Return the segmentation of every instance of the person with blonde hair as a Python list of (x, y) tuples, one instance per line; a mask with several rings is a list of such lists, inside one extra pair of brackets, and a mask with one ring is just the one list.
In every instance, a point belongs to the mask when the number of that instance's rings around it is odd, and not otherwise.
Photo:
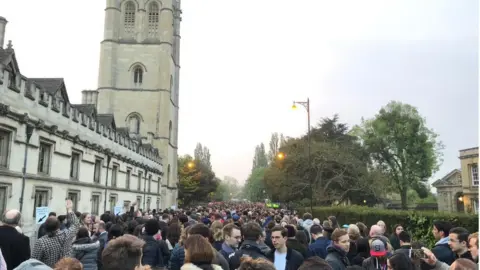
[(213, 241), (212, 245), (217, 251), (221, 251), (222, 249), (222, 245), (224, 241), (223, 232), (223, 224), (219, 221), (214, 221), (211, 226), (210, 228), (212, 235)]
[(468, 239), (469, 249), (469, 250), (474, 261), (478, 263), (478, 248), (479, 244), (478, 239), (478, 232), (476, 232), (474, 233), (469, 235)]
[(83, 266), (81, 262), (77, 259), (75, 258), (71, 258), (65, 257), (67, 258), (63, 258), (56, 263), (53, 269), (54, 270), (83, 270)]
[(212, 263), (215, 257), (216, 253), (215, 249), (211, 246), (209, 242), (201, 235), (190, 235), (186, 240), (184, 244), (185, 252), (185, 263), (181, 266), (181, 270), (223, 270), (220, 266)]
[(241, 257), (241, 262), (240, 266), (237, 270), (276, 270), (275, 266), (269, 261), (265, 259), (261, 258), (254, 259), (250, 257), (243, 257), (242, 259)]

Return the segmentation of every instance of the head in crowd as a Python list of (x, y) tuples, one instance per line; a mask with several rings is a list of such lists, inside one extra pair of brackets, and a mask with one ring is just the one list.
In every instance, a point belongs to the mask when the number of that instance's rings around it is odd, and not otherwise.
[(69, 258), (65, 257), (67, 258), (63, 258), (56, 263), (53, 269), (56, 270), (83, 270), (83, 266), (81, 262), (77, 259), (73, 258)]
[(346, 252), (348, 252), (350, 247), (350, 243), (349, 238), (347, 231), (338, 228), (334, 230), (331, 236), (331, 240), (332, 240), (334, 245), (343, 250)]
[(382, 235), (386, 232), (386, 225), (384, 221), (380, 220), (379, 220), (376, 225), (380, 226), (382, 230), (381, 236)]
[(240, 266), (237, 270), (275, 270), (275, 266), (269, 261), (263, 258), (253, 259), (248, 256), (246, 256), (241, 258), (241, 262)]
[(216, 241), (222, 241), (223, 239), (223, 224), (219, 221), (214, 221), (210, 227), (212, 234), (213, 240)]
[(305, 260), (298, 270), (332, 270), (331, 266), (324, 260), (317, 256), (313, 256), (315, 257), (311, 257)]
[(308, 220), (312, 220), (313, 218), (312, 214), (308, 213), (304, 213), (303, 218), (304, 221)]
[(388, 257), (387, 263), (388, 269), (397, 270), (413, 270), (415, 269), (414, 264), (413, 264), (411, 259), (407, 256), (407, 254), (400, 252), (396, 253), (394, 253), (389, 259)]
[(273, 228), (272, 229), (271, 234), (271, 238), (273, 246), (278, 250), (284, 248), (286, 245), (288, 230), (281, 226), (278, 226), (278, 225)]
[(347, 230), (348, 234), (350, 239), (355, 241), (361, 238), (360, 231), (357, 225), (353, 224), (350, 224)]
[(478, 261), (478, 248), (479, 244), (478, 239), (478, 232), (471, 234), (468, 239), (469, 246), (469, 250), (473, 258), (474, 259)]
[(203, 265), (207, 265), (211, 264), (215, 256), (215, 253), (213, 248), (210, 244), (206, 238), (199, 234), (189, 235), (184, 244), (185, 252), (185, 263), (191, 263), (198, 266)]
[(103, 266), (102, 270), (135, 270), (141, 266), (142, 254), (143, 247), (145, 243), (144, 241), (132, 235), (124, 235), (110, 241), (102, 253), (102, 258)]
[(76, 235), (76, 239), (86, 238), (90, 238), (88, 229), (84, 227), (80, 227)]
[(169, 241), (172, 246), (174, 246), (179, 242), (181, 234), (182, 234), (182, 230), (181, 226), (177, 223), (171, 223), (168, 228), (167, 231), (166, 239)]
[(361, 222), (357, 222), (356, 224), (358, 227), (360, 231), (360, 235), (363, 237), (367, 237), (369, 234), (368, 228), (365, 224)]
[(452, 228), (449, 233), (449, 241), (448, 243), (452, 251), (457, 254), (460, 255), (468, 251), (468, 241), (469, 233), (465, 228), (459, 227), (455, 227), (457, 228)]
[(144, 233), (148, 236), (152, 236), (156, 235), (159, 231), (159, 223), (157, 220), (153, 219), (148, 219), (150, 220), (147, 220), (144, 227), (145, 227)]
[(233, 248), (237, 248), (239, 244), (241, 241), (241, 233), (240, 228), (233, 224), (229, 224), (224, 227), (223, 228), (223, 234), (225, 242), (227, 245)]
[(314, 224), (316, 225), (320, 225), (320, 220), (318, 218), (314, 218), (313, 221)]
[(287, 237), (290, 238), (295, 238), (296, 234), (296, 228), (292, 225), (287, 225), (282, 227), (286, 228), (285, 229), (287, 233)]
[(118, 224), (113, 224), (108, 231), (108, 238), (109, 240), (117, 238), (123, 235), (124, 230), (122, 226)]
[(370, 230), (369, 235), (371, 237), (379, 236), (383, 234), (383, 228), (378, 225), (373, 225)]
[(188, 232), (187, 239), (191, 236), (195, 235), (199, 235), (209, 240), (211, 236), (211, 233), (209, 228), (203, 224), (199, 223), (189, 227)]
[(337, 220), (335, 216), (329, 216), (328, 219), (330, 226), (330, 227), (334, 229), (339, 228), (339, 225)]
[(306, 247), (308, 247), (309, 242), (308, 244), (307, 233), (309, 233), (304, 230), (296, 230), (295, 237), (295, 238), (298, 242)]
[(404, 229), (402, 225), (398, 224), (397, 224), (394, 226), (393, 235), (398, 237), (401, 232), (405, 230)]
[(259, 243), (261, 238), (263, 234), (263, 231), (259, 224), (254, 222), (249, 222), (242, 227), (242, 234), (245, 241), (251, 241)]
[(411, 244), (411, 237), (409, 233), (405, 231), (401, 231), (398, 235), (398, 238), (401, 246), (407, 245)]
[(461, 258), (457, 259), (452, 263), (452, 264), (449, 269), (452, 270), (476, 270), (478, 269), (478, 265), (469, 259)]
[(315, 240), (323, 236), (323, 228), (319, 225), (313, 224), (310, 229), (311, 238), (314, 240)]
[(442, 221), (434, 221), (433, 224), (432, 232), (434, 237), (436, 241), (438, 241), (443, 238), (445, 238), (449, 236), (449, 233), (452, 228), (452, 226), (450, 222)]
[(386, 243), (379, 239), (373, 239), (370, 244), (370, 256), (378, 259), (379, 261), (384, 263), (386, 261), (387, 257), (387, 243)]
[(60, 227), (60, 223), (56, 217), (49, 217), (45, 222), (45, 227), (46, 233), (48, 237), (52, 237), (55, 236)]
[(14, 209), (5, 212), (2, 219), (2, 223), (5, 225), (13, 227), (20, 226), (21, 220), (21, 214), (18, 210)]

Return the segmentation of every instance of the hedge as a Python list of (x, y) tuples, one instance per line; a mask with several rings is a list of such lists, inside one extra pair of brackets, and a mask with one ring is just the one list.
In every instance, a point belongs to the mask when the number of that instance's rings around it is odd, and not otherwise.
[[(400, 224), (411, 234), (414, 241), (419, 241), (427, 246), (432, 247), (435, 242), (432, 233), (433, 221), (440, 220), (450, 221), (456, 227), (463, 227), (473, 233), (478, 231), (479, 223), (479, 216), (461, 213), (454, 213), (427, 211), (401, 210), (391, 210), (358, 206), (336, 206), (334, 207), (314, 207), (313, 216), (322, 220), (326, 220), (328, 216), (335, 216), (339, 224), (353, 224), (360, 221), (364, 223), (369, 227), (374, 224), (379, 220), (383, 220), (387, 225), (387, 232), (390, 234), (396, 224)], [(310, 208), (303, 208), (299, 211), (301, 215), (306, 212), (310, 212)]]

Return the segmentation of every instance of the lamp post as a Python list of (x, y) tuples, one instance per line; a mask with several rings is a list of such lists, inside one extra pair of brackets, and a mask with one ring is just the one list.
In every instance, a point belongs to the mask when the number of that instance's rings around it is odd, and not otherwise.
[(26, 138), (24, 154), (24, 161), (22, 173), (22, 182), (21, 195), (19, 201), (19, 209), (20, 213), (22, 212), (23, 208), (23, 204), (25, 188), (26, 180), (27, 163), (28, 159), (28, 148), (31, 137), (33, 133), (34, 127), (34, 126), (27, 124), (25, 128)]
[[(311, 134), (310, 116), (310, 101), (308, 97), (306, 101), (293, 101), (292, 109), (296, 109), (297, 108), (296, 104), (301, 105), (306, 109), (307, 113), (307, 122), (308, 126), (307, 137), (307, 148), (308, 154), (307, 152), (308, 167), (310, 170), (311, 162), (311, 141), (310, 136)], [(313, 183), (311, 177), (309, 177), (310, 198), (310, 209), (313, 214)]]
[(107, 206), (107, 199), (108, 181), (109, 169), (109, 165), (111, 161), (111, 156), (109, 152), (107, 152), (107, 163), (106, 170), (107, 168), (105, 182), (104, 199), (104, 212), (106, 212)]

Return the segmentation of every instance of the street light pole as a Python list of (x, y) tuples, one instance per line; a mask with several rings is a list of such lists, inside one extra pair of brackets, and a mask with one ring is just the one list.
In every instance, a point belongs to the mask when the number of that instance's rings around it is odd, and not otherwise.
[(107, 206), (107, 199), (108, 181), (109, 169), (109, 165), (111, 161), (111, 157), (110, 152), (107, 152), (107, 160), (106, 171), (105, 183), (104, 196), (104, 212), (106, 212)]
[[(292, 107), (294, 109), (296, 109), (296, 104), (298, 104), (304, 106), (307, 112), (307, 123), (308, 127), (307, 132), (307, 151), (308, 169), (310, 169), (311, 165), (311, 129), (310, 118), (311, 120), (310, 113), (310, 101), (308, 97), (306, 101), (294, 101)], [(310, 201), (310, 208), (312, 214), (313, 212), (313, 183), (312, 179), (309, 174)]]
[(23, 207), (24, 196), (26, 181), (27, 164), (28, 158), (28, 148), (31, 137), (33, 133), (34, 128), (31, 124), (30, 126), (27, 122), (25, 129), (26, 139), (25, 143), (24, 158), (22, 174), (22, 184), (20, 197), (19, 202), (19, 209), (20, 213), (22, 213)]

